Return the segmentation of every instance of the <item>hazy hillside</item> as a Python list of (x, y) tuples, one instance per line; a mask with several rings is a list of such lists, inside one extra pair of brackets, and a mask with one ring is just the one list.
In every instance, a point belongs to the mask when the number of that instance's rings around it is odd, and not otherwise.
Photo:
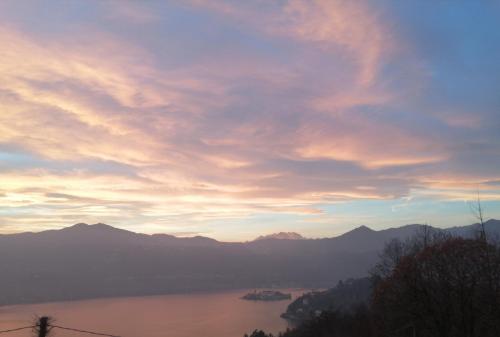
[[(114, 228), (103, 224), (90, 225), (78, 224), (64, 229), (34, 233), (25, 233), (0, 236), (0, 304), (24, 303), (99, 297), (141, 295), (235, 288), (283, 286), (312, 287), (330, 287), (342, 279), (364, 276), (377, 259), (377, 254), (388, 239), (410, 237), (420, 225), (414, 225), (379, 231), (362, 226), (336, 238), (291, 240), (270, 238), (243, 243), (226, 243), (203, 237), (179, 238), (168, 235), (145, 235)], [(450, 229), (454, 234), (473, 235), (475, 225)], [(489, 232), (500, 233), (500, 221), (490, 220), (487, 225)]]
[(307, 320), (317, 316), (323, 311), (332, 310), (350, 311), (360, 304), (368, 304), (372, 291), (372, 280), (368, 277), (356, 279), (349, 279), (345, 281), (341, 281), (333, 288), (323, 291), (315, 291), (307, 293), (294, 300), (287, 308), (286, 312), (282, 314), (282, 317), (296, 322)]

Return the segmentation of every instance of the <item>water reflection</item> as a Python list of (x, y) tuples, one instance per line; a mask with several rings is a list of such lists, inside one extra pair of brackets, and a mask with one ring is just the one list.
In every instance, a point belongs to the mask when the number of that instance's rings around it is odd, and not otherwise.
[[(274, 333), (285, 330), (288, 323), (279, 317), (284, 311), (291, 300), (268, 302), (245, 301), (240, 299), (247, 291), (239, 290), (213, 293), (110, 299), (13, 306), (0, 308), (0, 330), (29, 325), (37, 315), (47, 315), (55, 317), (57, 325), (74, 327), (106, 332), (126, 337), (196, 337), (200, 336), (227, 337), (238, 337), (257, 328)], [(80, 334), (68, 331), (54, 330), (52, 336), (81, 336)], [(10, 337), (27, 337), (32, 335), (29, 329), (9, 334)], [(292, 300), (303, 293), (303, 290), (292, 290), (286, 289), (282, 291), (292, 293)]]

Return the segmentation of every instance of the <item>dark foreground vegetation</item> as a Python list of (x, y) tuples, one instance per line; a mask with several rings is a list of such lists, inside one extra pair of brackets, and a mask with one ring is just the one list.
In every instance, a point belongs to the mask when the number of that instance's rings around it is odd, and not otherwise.
[[(467, 239), (446, 235), (424, 228), (416, 237), (405, 242), (394, 240), (387, 244), (379, 262), (372, 272), (372, 291), (369, 300), (365, 302), (353, 303), (350, 308), (332, 306), (330, 310), (316, 311), (305, 321), (297, 327), (279, 335), (283, 337), (490, 337), (500, 336), (500, 251), (499, 246), (486, 238), (485, 232), (479, 233), (476, 239)], [(262, 331), (254, 331), (250, 337), (268, 337), (272, 336)]]
[(365, 306), (369, 303), (372, 292), (372, 280), (368, 277), (356, 279), (349, 279), (345, 281), (339, 281), (336, 287), (323, 291), (315, 291), (302, 295), (291, 303), (281, 317), (286, 319), (294, 323), (300, 323), (309, 320), (318, 316), (325, 311), (333, 312), (334, 311), (351, 311), (361, 306)]

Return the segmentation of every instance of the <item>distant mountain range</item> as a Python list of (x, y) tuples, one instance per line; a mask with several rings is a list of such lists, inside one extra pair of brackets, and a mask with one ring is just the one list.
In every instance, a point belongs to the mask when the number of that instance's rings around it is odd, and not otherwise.
[[(365, 276), (375, 262), (385, 242), (392, 238), (404, 239), (413, 235), (422, 225), (411, 225), (378, 231), (360, 227), (337, 237), (321, 239), (284, 239), (284, 235), (266, 236), (254, 241), (242, 243), (221, 242), (205, 237), (180, 238), (166, 234), (148, 235), (135, 233), (102, 224), (89, 225), (78, 224), (67, 228), (36, 233), (21, 233), (0, 236), (0, 305), (105, 297), (131, 296), (239, 288), (282, 287), (297, 287), (328, 288), (343, 279)], [(446, 229), (453, 235), (472, 236), (477, 229), (477, 225)], [(500, 235), (500, 220), (491, 220), (485, 224), (490, 235)], [(285, 235), (289, 238), (298, 238), (298, 235)]]
[(254, 240), (258, 240), (275, 239), (292, 240), (300, 240), (305, 239), (303, 236), (297, 233), (293, 232), (278, 232), (280, 233), (275, 233), (267, 235), (261, 236), (260, 236)]

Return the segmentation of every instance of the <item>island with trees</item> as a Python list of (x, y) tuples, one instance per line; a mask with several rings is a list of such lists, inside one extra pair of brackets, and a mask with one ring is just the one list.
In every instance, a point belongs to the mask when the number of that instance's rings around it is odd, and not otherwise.
[(257, 291), (251, 292), (243, 296), (242, 299), (246, 300), (259, 301), (272, 301), (289, 300), (292, 298), (290, 293), (283, 293), (279, 291), (268, 290), (265, 290), (261, 291)]

